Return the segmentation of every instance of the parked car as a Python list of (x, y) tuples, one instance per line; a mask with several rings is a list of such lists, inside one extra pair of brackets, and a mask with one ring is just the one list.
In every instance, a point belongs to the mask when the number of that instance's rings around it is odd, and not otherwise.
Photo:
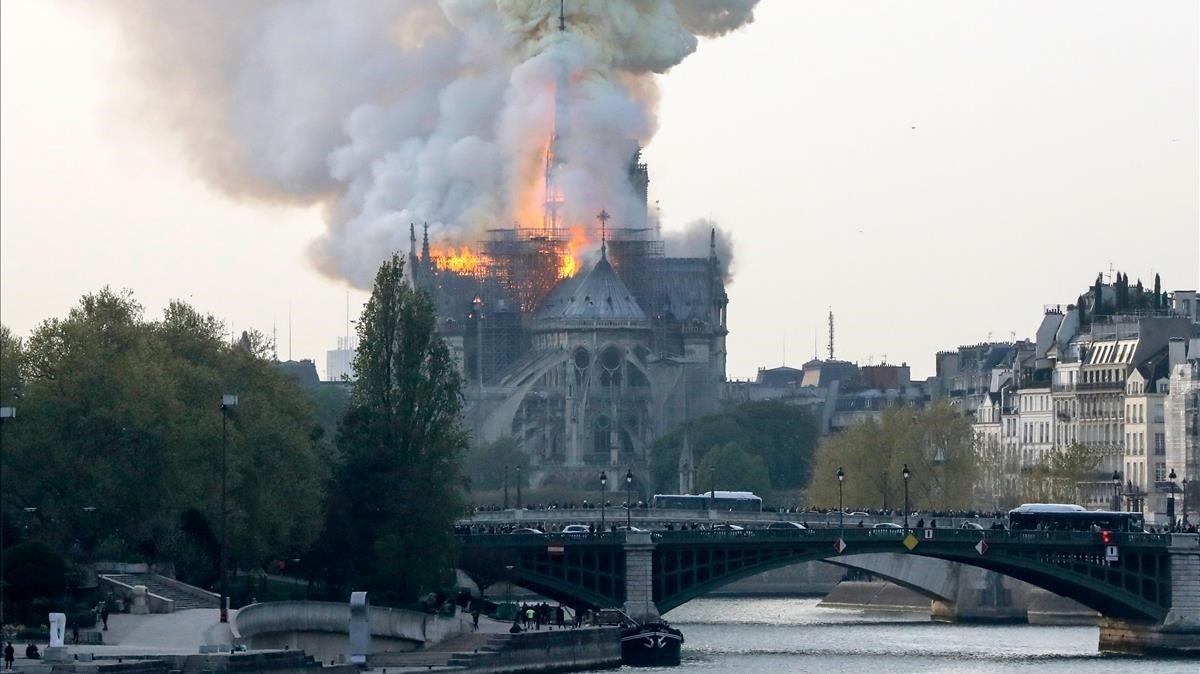
[(891, 522), (881, 522), (874, 525), (872, 529), (902, 529), (903, 527), (899, 524)]
[(509, 533), (511, 534), (543, 534), (544, 532), (534, 528), (526, 527), (522, 528), (515, 529)]
[(624, 531), (633, 532), (643, 532), (646, 530), (633, 526), (629, 526), (621, 525), (616, 528), (616, 531), (621, 532), (626, 532)]
[(743, 531), (745, 528), (735, 524), (723, 523), (719, 523), (712, 526), (712, 531)]
[(781, 521), (779, 522), (773, 522), (767, 526), (767, 530), (804, 530), (808, 528), (801, 523), (786, 521), (788, 522)]
[(985, 528), (976, 522), (966, 521), (961, 524), (960, 529), (976, 530), (982, 530)]
[(853, 512), (847, 513), (847, 516), (854, 517), (867, 517), (871, 516), (868, 513), (860, 511)]
[(580, 524), (572, 524), (566, 526), (562, 529), (562, 533), (567, 534), (582, 534), (591, 533), (591, 530), (589, 526)]

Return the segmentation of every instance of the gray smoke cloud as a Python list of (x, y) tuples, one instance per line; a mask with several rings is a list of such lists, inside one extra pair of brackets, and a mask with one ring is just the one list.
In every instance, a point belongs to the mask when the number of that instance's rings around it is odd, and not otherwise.
[(711, 233), (715, 230), (715, 243), (723, 277), (726, 283), (731, 282), (734, 270), (735, 246), (732, 233), (724, 229), (714, 221), (708, 218), (699, 218), (688, 223), (682, 230), (666, 232), (663, 234), (665, 254), (672, 257), (707, 257), (710, 252)]
[(560, 179), (567, 223), (589, 223), (601, 206), (614, 215), (614, 226), (641, 216), (625, 176), (632, 149), (653, 137), (658, 93), (652, 74), (668, 71), (696, 49), (698, 37), (718, 37), (752, 21), (756, 0), (566, 0), (566, 32), (558, 31), (559, 2), (552, 0), (281, 0), (254, 2), (227, 0), (128, 0), (101, 5), (115, 17), (130, 47), (130, 71), (137, 79), (138, 116), (177, 137), (195, 171), (209, 184), (236, 198), (325, 206), (327, 231), (311, 245), (311, 258), (321, 272), (367, 288), (382, 257), (408, 246), (408, 222), (428, 222), (435, 236), (470, 242), (485, 227), (541, 224), (541, 179), (547, 142), (555, 124), (557, 83), (564, 82), (560, 147), (566, 161)]

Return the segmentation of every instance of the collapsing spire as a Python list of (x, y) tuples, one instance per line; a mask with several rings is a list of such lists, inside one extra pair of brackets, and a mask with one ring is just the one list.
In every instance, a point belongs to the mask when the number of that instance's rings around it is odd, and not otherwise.
[[(556, 79), (555, 90), (554, 128), (551, 141), (546, 150), (544, 182), (545, 186), (543, 228), (556, 229), (561, 225), (561, 208), (565, 200), (557, 181), (563, 161), (560, 151), (566, 114), (566, 104), (567, 76), (565, 64), (559, 60)], [(564, 0), (560, 0), (559, 31), (565, 33), (565, 11)]]

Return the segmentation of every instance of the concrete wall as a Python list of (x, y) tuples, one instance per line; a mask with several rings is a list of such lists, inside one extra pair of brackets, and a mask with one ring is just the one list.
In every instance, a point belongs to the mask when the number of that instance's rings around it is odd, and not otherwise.
[(492, 674), (577, 671), (618, 667), (621, 663), (621, 651), (619, 638), (620, 628), (590, 628), (577, 630), (559, 630), (551, 632), (529, 632), (513, 635), (502, 651), (471, 661), (470, 671)]
[[(250, 648), (283, 648), (301, 650), (324, 662), (339, 661), (349, 652), (349, 632), (350, 608), (348, 603), (301, 601), (255, 603), (239, 610), (234, 621), (235, 638)], [(457, 613), (452, 618), (400, 609), (370, 607), (368, 616), (372, 653), (411, 651), (427, 643), (434, 643), (469, 629), (469, 620)]]

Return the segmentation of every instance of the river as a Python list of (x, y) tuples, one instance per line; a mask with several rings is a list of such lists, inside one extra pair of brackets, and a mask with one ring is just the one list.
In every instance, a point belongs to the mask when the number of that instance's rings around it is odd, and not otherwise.
[(932, 623), (927, 614), (877, 613), (856, 610), (818, 608), (818, 599), (756, 599), (714, 598), (694, 600), (671, 612), (665, 617), (684, 632), (683, 662), (680, 668), (659, 670), (622, 670), (642, 672), (734, 672), (738, 674), (781, 674), (785, 672), (853, 672), (857, 674), (878, 674), (908, 672), (1085, 672), (1089, 674), (1137, 672), (1198, 672), (1197, 662), (1103, 655), (1096, 653), (1098, 628), (1015, 625), (977, 625)]

